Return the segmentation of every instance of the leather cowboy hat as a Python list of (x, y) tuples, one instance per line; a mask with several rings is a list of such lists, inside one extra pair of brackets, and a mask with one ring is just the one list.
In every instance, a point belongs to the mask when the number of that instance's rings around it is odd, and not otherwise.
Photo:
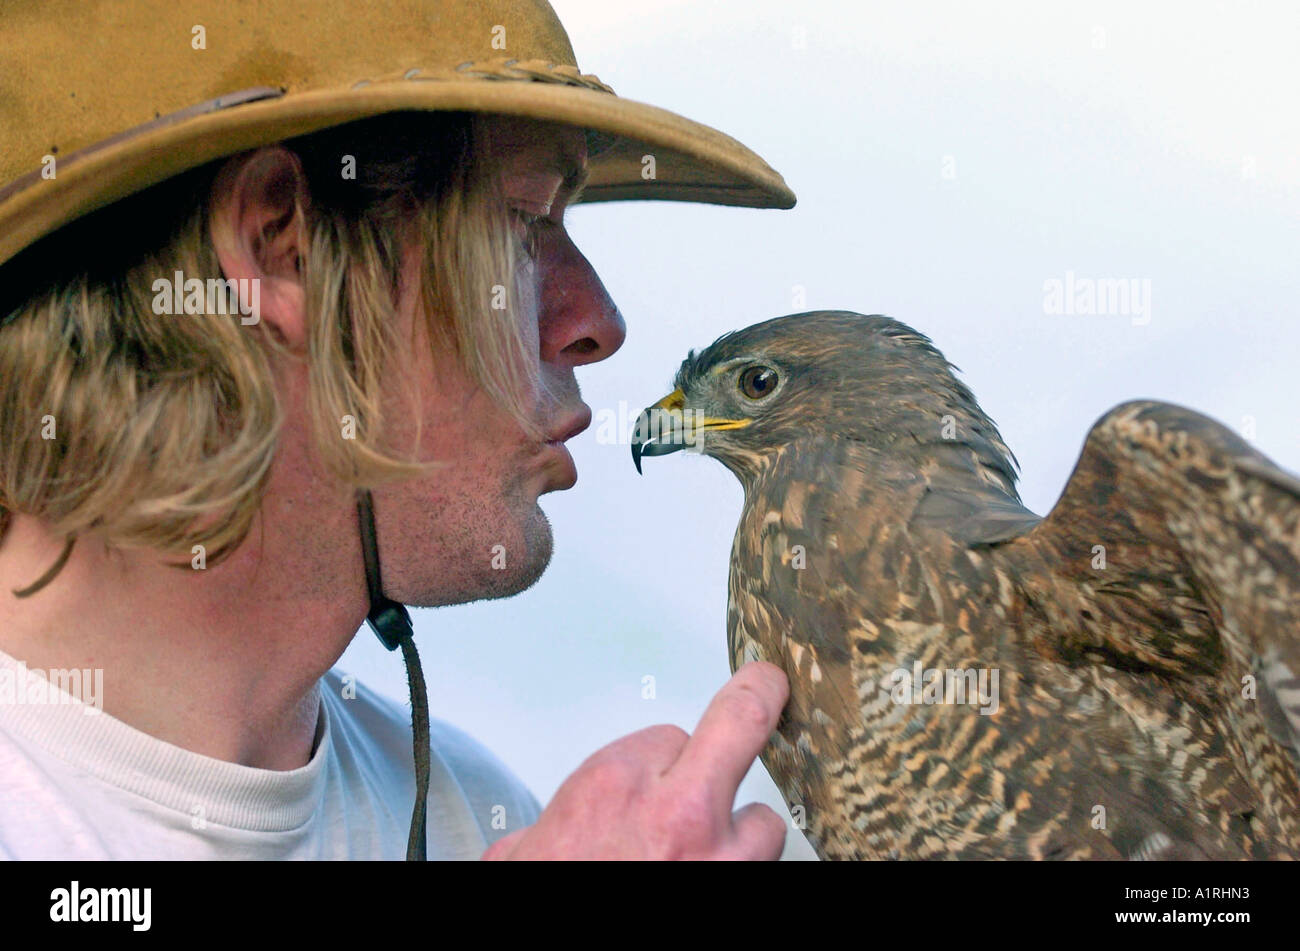
[[(510, 114), (560, 122), (586, 129), (597, 144), (583, 200), (664, 199), (759, 207), (791, 208), (796, 199), (779, 174), (745, 146), (715, 130), (665, 110), (619, 97), (595, 76), (580, 73), (566, 32), (546, 0), (64, 0), (2, 0), (0, 15), (0, 265), (57, 228), (101, 207), (187, 170), (240, 151), (370, 116), (397, 110), (448, 110)], [(645, 176), (645, 155), (654, 155), (653, 177)]]

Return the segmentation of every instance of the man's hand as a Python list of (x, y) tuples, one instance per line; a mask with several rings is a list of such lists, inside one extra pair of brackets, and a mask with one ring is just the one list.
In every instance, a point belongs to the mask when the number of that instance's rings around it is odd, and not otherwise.
[(496, 841), (482, 856), (486, 859), (707, 859), (774, 860), (781, 856), (787, 825), (771, 808), (755, 802), (733, 813), (731, 809), (738, 786), (773, 731), (788, 697), (787, 675), (771, 663), (752, 662), (743, 666), (714, 697), (692, 736), (673, 725), (652, 726), (620, 739), (594, 753), (565, 781), (535, 824)]

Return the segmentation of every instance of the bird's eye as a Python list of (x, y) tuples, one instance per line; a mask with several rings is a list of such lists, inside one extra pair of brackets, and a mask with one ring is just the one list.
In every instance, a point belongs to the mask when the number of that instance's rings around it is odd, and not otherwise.
[(743, 395), (750, 399), (757, 400), (765, 397), (772, 393), (778, 383), (778, 373), (770, 367), (759, 365), (754, 365), (746, 368), (739, 377), (739, 388)]

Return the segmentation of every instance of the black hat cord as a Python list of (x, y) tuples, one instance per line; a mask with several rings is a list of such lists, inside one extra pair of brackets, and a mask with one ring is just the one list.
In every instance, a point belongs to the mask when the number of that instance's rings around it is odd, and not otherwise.
[(362, 548), (370, 606), (366, 620), (383, 645), (390, 651), (401, 648), (405, 662), (412, 709), (412, 723), (416, 788), (416, 798), (413, 810), (406, 857), (408, 861), (426, 861), (426, 823), (427, 799), (430, 777), (430, 748), (427, 691), (418, 654), (413, 639), (413, 627), (405, 606), (388, 598), (383, 594), (371, 493), (367, 490), (359, 490), (357, 501)]

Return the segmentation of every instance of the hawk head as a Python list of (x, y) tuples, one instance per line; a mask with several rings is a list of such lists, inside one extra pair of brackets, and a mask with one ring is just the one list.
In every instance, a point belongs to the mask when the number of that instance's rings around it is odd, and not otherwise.
[(639, 472), (641, 458), (689, 448), (718, 459), (744, 481), (770, 457), (810, 439), (852, 441), (901, 461), (915, 460), (918, 466), (933, 454), (958, 445), (975, 452), (981, 463), (1004, 475), (1009, 486), (1015, 483), (1014, 461), (991, 420), (982, 412), (970, 390), (953, 375), (954, 368), (924, 335), (889, 317), (840, 311), (822, 311), (779, 317), (724, 335), (700, 353), (691, 352), (676, 373), (674, 391), (642, 413), (632, 440), (632, 456)]

